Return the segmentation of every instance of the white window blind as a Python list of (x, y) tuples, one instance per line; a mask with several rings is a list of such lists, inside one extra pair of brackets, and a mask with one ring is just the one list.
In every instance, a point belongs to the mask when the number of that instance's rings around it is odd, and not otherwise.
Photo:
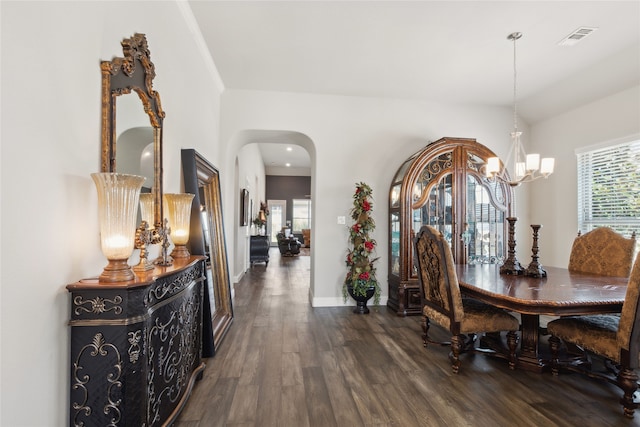
[(640, 235), (640, 139), (613, 146), (577, 153), (578, 187), (578, 222), (579, 230), (584, 233), (600, 226), (608, 226), (626, 236), (630, 236), (633, 231)]

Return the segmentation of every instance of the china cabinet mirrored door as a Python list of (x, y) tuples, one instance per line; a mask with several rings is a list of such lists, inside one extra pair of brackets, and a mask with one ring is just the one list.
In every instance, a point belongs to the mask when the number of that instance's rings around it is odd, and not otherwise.
[(491, 182), (484, 176), (486, 159), (495, 155), (486, 147), (472, 139), (444, 138), (429, 145), (408, 159), (399, 169), (392, 183), (390, 191), (390, 224), (389, 293), (388, 306), (400, 315), (421, 314), (421, 304), (417, 276), (413, 261), (413, 238), (423, 225), (430, 225), (441, 231), (450, 243), (456, 263), (501, 263), (505, 257), (507, 229), (506, 218), (511, 198), (511, 190), (506, 184)]

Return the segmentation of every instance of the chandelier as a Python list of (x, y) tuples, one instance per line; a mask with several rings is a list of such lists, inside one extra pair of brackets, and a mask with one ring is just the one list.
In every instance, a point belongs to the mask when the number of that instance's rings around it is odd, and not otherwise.
[[(555, 160), (552, 158), (544, 158), (541, 160), (539, 154), (527, 154), (520, 139), (522, 132), (518, 130), (517, 121), (517, 98), (516, 47), (516, 41), (522, 37), (522, 33), (515, 32), (508, 35), (507, 39), (513, 41), (513, 116), (514, 126), (511, 135), (512, 144), (506, 161), (502, 166), (499, 157), (491, 157), (487, 159), (486, 174), (488, 178), (498, 180), (504, 182), (513, 187), (520, 185), (522, 183), (530, 182), (543, 177), (546, 178), (553, 173)], [(514, 177), (510, 177), (506, 170), (506, 165), (511, 165)]]

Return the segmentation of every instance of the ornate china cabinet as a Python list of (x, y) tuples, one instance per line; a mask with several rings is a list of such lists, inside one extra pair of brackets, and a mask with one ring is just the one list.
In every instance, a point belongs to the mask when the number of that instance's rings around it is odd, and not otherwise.
[(507, 184), (490, 181), (485, 175), (486, 159), (496, 155), (474, 139), (452, 138), (446, 137), (432, 143), (405, 161), (397, 171), (390, 188), (389, 219), (389, 289), (388, 306), (400, 316), (421, 314), (422, 307), (417, 274), (413, 261), (413, 238), (423, 225), (431, 225), (443, 233), (451, 246), (456, 263), (501, 263), (506, 256), (506, 245), (508, 236), (506, 219), (512, 196), (511, 189)]
[(177, 260), (169, 267), (159, 267), (128, 282), (104, 283), (94, 279), (86, 279), (67, 286), (71, 296), (71, 320), (70, 425), (147, 426), (169, 425), (175, 418), (185, 403), (197, 378), (206, 365), (201, 360), (203, 285), (206, 266), (204, 256), (193, 256), (183, 261)]

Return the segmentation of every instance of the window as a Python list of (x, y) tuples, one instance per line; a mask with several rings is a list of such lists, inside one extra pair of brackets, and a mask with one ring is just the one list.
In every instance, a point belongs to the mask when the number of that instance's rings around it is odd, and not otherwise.
[(293, 199), (293, 222), (292, 226), (293, 230), (298, 231), (311, 228), (311, 200), (305, 199)]
[(578, 186), (578, 226), (580, 231), (584, 233), (600, 226), (607, 226), (628, 237), (635, 231), (640, 234), (640, 140), (636, 139), (627, 142), (593, 150), (577, 152)]

